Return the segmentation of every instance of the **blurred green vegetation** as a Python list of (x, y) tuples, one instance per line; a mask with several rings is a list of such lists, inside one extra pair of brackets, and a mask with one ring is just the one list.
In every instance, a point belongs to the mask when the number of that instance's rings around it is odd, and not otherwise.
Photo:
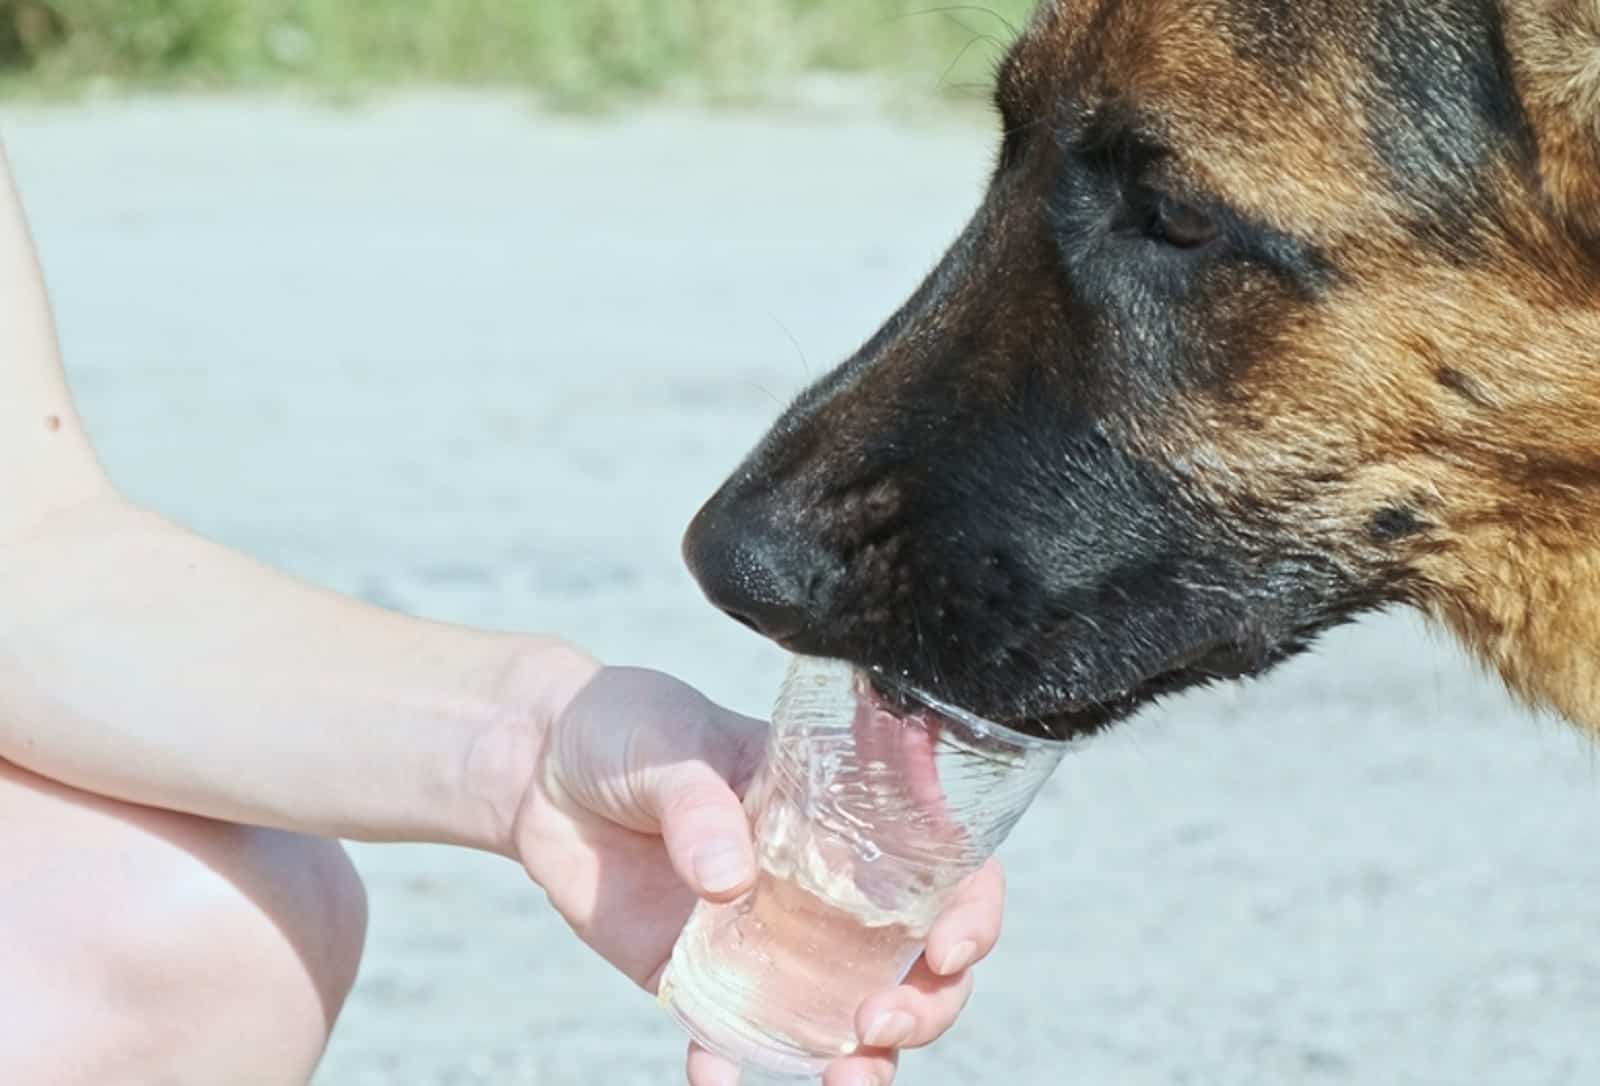
[(1036, 0), (982, 0), (972, 5), (933, 0), (0, 0), (0, 71), (11, 88), (69, 88), (95, 81), (125, 85), (224, 88), (301, 83), (343, 88), (425, 83), (518, 85), (575, 103), (618, 95), (679, 91), (716, 97), (761, 97), (788, 78), (807, 72), (872, 72), (937, 92), (977, 91), (987, 84), (1004, 44), (1025, 21)]

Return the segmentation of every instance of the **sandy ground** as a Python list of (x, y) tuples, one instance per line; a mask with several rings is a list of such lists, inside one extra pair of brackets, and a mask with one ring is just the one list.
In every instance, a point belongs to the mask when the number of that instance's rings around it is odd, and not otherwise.
[[(129, 491), (208, 533), (327, 585), (435, 618), (565, 633), (612, 659), (672, 669), (739, 709), (764, 712), (783, 663), (777, 654), (702, 604), (676, 556), (686, 520), (792, 392), (867, 335), (928, 266), (974, 204), (989, 155), (988, 134), (965, 123), (854, 118), (848, 111), (714, 116), (665, 112), (594, 121), (544, 118), (509, 100), (437, 97), (345, 112), (282, 104), (189, 102), (5, 110), (3, 127), (37, 221), (78, 393), (111, 468)], [(1330, 639), (1326, 651), (1251, 689), (1186, 698), (1072, 758), (1007, 849), (1014, 892), (1007, 937), (956, 1035), (906, 1064), (913, 1086), (969, 1084), (1592, 1084), (1600, 1081), (1600, 781), (1593, 751), (1556, 724), (1523, 716), (1442, 641), (1406, 619), (1384, 619)], [(510, 864), (426, 847), (356, 849), (372, 888), (373, 929), (363, 977), (316, 1084), (666, 1084), (676, 1080), (681, 1044), (655, 1006), (585, 954)]]

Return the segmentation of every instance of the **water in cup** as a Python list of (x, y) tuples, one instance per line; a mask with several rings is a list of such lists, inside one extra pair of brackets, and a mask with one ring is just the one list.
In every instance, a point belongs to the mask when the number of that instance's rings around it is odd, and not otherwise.
[(1060, 760), (1065, 745), (1016, 733), (909, 694), (889, 704), (848, 664), (801, 658), (791, 666), (777, 705), (765, 763), (747, 798), (757, 842), (758, 880), (752, 891), (728, 906), (700, 905), (683, 933), (662, 982), (661, 999), (702, 1045), (737, 1062), (769, 1073), (815, 1076), (832, 1060), (856, 1050), (855, 1011), (868, 996), (898, 984), (922, 952), (928, 929), (961, 882), (978, 869), (1009, 832)]

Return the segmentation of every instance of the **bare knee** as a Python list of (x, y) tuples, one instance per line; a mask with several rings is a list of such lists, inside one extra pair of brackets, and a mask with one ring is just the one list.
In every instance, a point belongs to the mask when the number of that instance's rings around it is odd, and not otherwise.
[[(0, 905), (0, 1008), (28, 1039), (22, 1051), (10, 1052), (0, 1029), (0, 1080), (66, 1085), (108, 1081), (148, 1081), (174, 1084), (244, 1082), (291, 1086), (308, 1082), (358, 970), (366, 923), (365, 890), (343, 850), (334, 843), (272, 831), (233, 826), (101, 801), (30, 780), (21, 793), (9, 768), (0, 772), (0, 814), (16, 815), (18, 804), (34, 806), (32, 822), (0, 821), (0, 855), (37, 875), (19, 881), (28, 891)], [(31, 839), (5, 833), (6, 826), (32, 825)]]
[(283, 1083), (307, 1082), (323, 1051), (357, 974), (365, 935), (367, 902), (361, 882), (345, 853), (336, 843), (265, 830), (200, 824), (192, 849), (208, 868), (163, 886), (152, 886), (137, 924), (113, 925), (103, 952), (112, 1012), (150, 1036), (151, 1022), (164, 1022), (184, 1060), (197, 1069), (194, 1082), (239, 1081), (224, 1074), (233, 1065), (242, 1073), (268, 1052), (283, 1069)]
[(296, 984), (301, 970), (316, 992), (326, 1028), (331, 1029), (355, 981), (364, 947), (368, 913), (365, 887), (343, 848), (336, 842), (267, 830), (227, 827), (225, 847), (239, 838), (237, 868), (227, 874), (237, 893), (225, 893), (205, 922), (218, 949), (237, 947), (252, 954), (281, 958), (285, 947), (291, 952), (287, 972)]

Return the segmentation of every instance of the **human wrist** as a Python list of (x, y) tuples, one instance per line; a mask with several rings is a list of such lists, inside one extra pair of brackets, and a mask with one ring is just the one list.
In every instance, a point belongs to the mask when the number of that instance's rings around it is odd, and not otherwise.
[(526, 811), (545, 797), (541, 768), (551, 727), (577, 696), (603, 669), (599, 661), (575, 645), (553, 638), (519, 638), (510, 646), (497, 693), (495, 718), (476, 734), (466, 761), (467, 793), (478, 797), (488, 813), (481, 848), (528, 864), (521, 838)]

